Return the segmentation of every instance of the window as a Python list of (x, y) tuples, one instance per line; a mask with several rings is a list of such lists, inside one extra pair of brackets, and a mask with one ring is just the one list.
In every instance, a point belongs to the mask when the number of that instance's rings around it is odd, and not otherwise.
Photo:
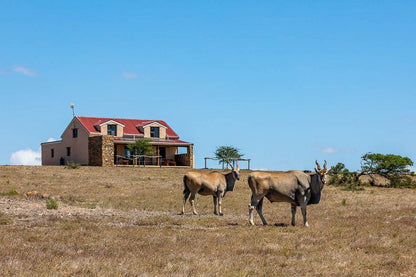
[(159, 127), (150, 127), (150, 137), (152, 137), (159, 138)]
[(117, 125), (107, 125), (107, 133), (108, 135), (117, 136)]
[(78, 136), (78, 130), (79, 129), (76, 128), (72, 129), (73, 137), (73, 138), (77, 138)]
[(67, 156), (71, 156), (71, 147), (66, 147), (67, 152)]
[(131, 155), (131, 150), (126, 146), (125, 145), (124, 152), (125, 157), (130, 157)]
[(52, 147), (51, 152), (51, 158), (54, 158), (54, 149)]

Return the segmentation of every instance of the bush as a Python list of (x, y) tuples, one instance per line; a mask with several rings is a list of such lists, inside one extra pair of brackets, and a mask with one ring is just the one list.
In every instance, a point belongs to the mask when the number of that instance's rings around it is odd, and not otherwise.
[(0, 213), (0, 225), (6, 225), (11, 223), (13, 221), (10, 218), (5, 215)]
[(8, 192), (4, 193), (0, 193), (0, 195), (5, 196), (14, 196), (19, 195), (19, 192), (18, 191), (14, 189), (10, 189)]
[(416, 188), (416, 182), (412, 181), (412, 180), (409, 176), (403, 175), (394, 175), (390, 177), (391, 183), (391, 187), (398, 188), (402, 187), (405, 188)]
[[(389, 182), (383, 185), (376, 181), (372, 181), (363, 184), (361, 179), (360, 183), (359, 177), (364, 175), (354, 172), (343, 172), (345, 173), (334, 174), (329, 178), (328, 185), (341, 186), (343, 187), (343, 190), (353, 190), (355, 191), (360, 190), (364, 190), (364, 186), (378, 186), (398, 188), (416, 188), (416, 182), (411, 179), (408, 175), (398, 174), (392, 175), (387, 179)], [(378, 175), (380, 179), (383, 176)]]
[(360, 185), (360, 183), (358, 179), (358, 173), (354, 172), (344, 171), (343, 173), (335, 174), (331, 176), (328, 183), (329, 185), (342, 186), (344, 190), (352, 190), (356, 191), (363, 190), (365, 189)]
[(70, 169), (77, 169), (81, 167), (82, 166), (78, 163), (74, 163), (76, 162), (69, 161), (65, 167), (65, 168)]
[(46, 205), (47, 209), (58, 209), (58, 203), (53, 199), (49, 199), (47, 200), (46, 201)]

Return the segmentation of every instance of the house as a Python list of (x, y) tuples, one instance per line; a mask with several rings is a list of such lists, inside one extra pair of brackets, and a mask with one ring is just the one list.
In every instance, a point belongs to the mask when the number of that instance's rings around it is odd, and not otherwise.
[(138, 139), (149, 139), (153, 150), (153, 155), (144, 157), (139, 157), (139, 163), (147, 165), (160, 165), (183, 166), (194, 167), (193, 144), (188, 142), (182, 141), (172, 128), (164, 120), (151, 120), (108, 118), (89, 117), (75, 116), (66, 128), (62, 135), (60, 141), (46, 142), (41, 144), (42, 160), (42, 165), (62, 165), (71, 162), (78, 163), (82, 165), (99, 166), (110, 166), (120, 164), (133, 164), (137, 162), (137, 158), (132, 154), (127, 146), (133, 143)]

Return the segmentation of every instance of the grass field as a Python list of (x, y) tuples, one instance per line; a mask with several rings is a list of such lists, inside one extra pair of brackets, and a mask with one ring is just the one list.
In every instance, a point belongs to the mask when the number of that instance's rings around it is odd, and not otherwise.
[[(158, 168), (130, 168), (122, 167), (106, 168), (84, 167), (77, 169), (66, 169), (62, 167), (44, 167), (0, 166), (0, 276), (53, 275), (132, 276), (319, 276), (416, 276), (416, 190), (367, 187), (364, 191), (344, 191), (338, 187), (325, 186), (320, 204), (308, 206), (308, 220), (311, 228), (303, 228), (301, 214), (297, 213), (297, 227), (287, 226), (291, 220), (290, 204), (264, 202), (264, 216), (270, 222), (278, 225), (261, 226), (259, 217), (255, 214), (256, 226), (248, 226), (248, 208), (250, 193), (247, 183), (248, 172), (244, 171), (233, 192), (228, 193), (223, 202), (223, 217), (213, 215), (212, 198), (197, 196), (196, 203), (199, 216), (192, 216), (189, 203), (184, 216), (179, 215), (182, 203), (182, 178), (188, 169)], [(37, 191), (48, 194), (58, 202), (58, 209), (46, 209), (46, 200), (35, 195), (25, 198), (22, 194), (29, 191)], [(18, 191), (20, 195), (13, 195), (12, 190)]]

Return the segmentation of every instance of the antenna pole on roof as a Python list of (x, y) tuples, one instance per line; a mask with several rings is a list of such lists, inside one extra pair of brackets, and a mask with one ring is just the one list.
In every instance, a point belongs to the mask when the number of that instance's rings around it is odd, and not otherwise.
[(73, 117), (75, 117), (75, 114), (74, 109), (75, 105), (72, 103), (70, 103), (70, 108), (72, 109)]

